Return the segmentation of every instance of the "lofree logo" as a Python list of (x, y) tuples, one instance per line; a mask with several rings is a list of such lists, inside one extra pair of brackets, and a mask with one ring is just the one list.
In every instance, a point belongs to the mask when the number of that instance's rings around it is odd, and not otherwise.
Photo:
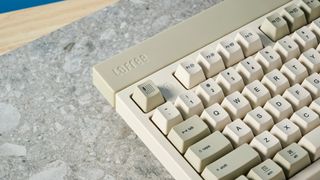
[(149, 62), (147, 55), (141, 54), (127, 61), (121, 65), (118, 66), (112, 69), (113, 73), (117, 76), (122, 76), (136, 68)]

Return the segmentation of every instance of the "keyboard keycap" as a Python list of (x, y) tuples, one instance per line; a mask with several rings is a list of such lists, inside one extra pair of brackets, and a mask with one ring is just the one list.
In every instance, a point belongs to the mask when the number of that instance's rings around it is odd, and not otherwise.
[(316, 73), (314, 73), (308, 77), (303, 81), (302, 86), (303, 87), (310, 92), (311, 95), (313, 99), (315, 99), (319, 97), (320, 97), (320, 75)]
[(243, 120), (252, 130), (255, 136), (261, 133), (266, 130), (270, 130), (274, 124), (273, 120), (271, 115), (265, 111), (262, 107), (258, 106), (258, 107), (248, 113), (247, 114)]
[(276, 153), (282, 149), (282, 147), (279, 140), (273, 135), (268, 131), (265, 131), (258, 135), (259, 136), (254, 137), (250, 144), (253, 148), (259, 152), (260, 156), (263, 160), (270, 158), (274, 158), (273, 157)]
[(316, 112), (320, 115), (320, 97), (318, 98), (311, 103), (309, 107), (311, 107), (309, 108)]
[(311, 22), (317, 18), (320, 17), (320, 2), (316, 0), (301, 0), (300, 2), (300, 6), (303, 11), (305, 12), (308, 22)]
[(280, 140), (282, 147), (285, 147), (289, 145), (294, 142), (297, 142), (301, 137), (301, 133), (299, 127), (296, 125), (291, 121), (286, 118), (287, 119), (284, 119), (278, 123), (274, 125), (270, 132), (276, 137)]
[(272, 97), (276, 96), (277, 95), (282, 94), (286, 89), (290, 87), (289, 81), (288, 80), (278, 69), (274, 69), (274, 70), (270, 72), (264, 76), (261, 82), (262, 82), (264, 86), (268, 88)]
[(308, 69), (308, 73), (311, 74), (316, 72), (320, 72), (320, 53), (318, 52), (313, 48), (312, 48), (307, 51), (301, 54), (300, 58), (299, 56), (299, 61)]
[(309, 132), (315, 128), (320, 125), (320, 120), (319, 115), (307, 107), (304, 107), (294, 113), (291, 117), (290, 120), (296, 124), (297, 125), (298, 125), (303, 135)]
[(186, 91), (178, 96), (175, 102), (175, 106), (177, 107), (181, 114), (184, 119), (186, 119), (194, 115), (200, 115), (201, 113), (204, 109), (204, 107), (199, 97), (192, 91)]
[(291, 178), (290, 180), (299, 180), (304, 179), (313, 180), (317, 180), (319, 178), (320, 174), (320, 160), (319, 160), (315, 162), (304, 169)]
[(303, 52), (311, 48), (316, 48), (318, 44), (317, 39), (317, 38), (313, 32), (308, 28), (305, 26), (304, 26), (293, 33), (292, 37), (294, 41), (298, 44), (301, 52)]
[(301, 146), (309, 152), (310, 157), (312, 161), (315, 161), (320, 158), (320, 143), (319, 139), (320, 135), (320, 127), (317, 127), (310, 132), (304, 136), (303, 136), (299, 142), (300, 147)]
[(225, 96), (230, 94), (236, 91), (242, 91), (242, 90), (244, 87), (244, 83), (242, 77), (239, 75), (238, 71), (237, 73), (233, 67), (231, 67), (227, 69), (219, 73), (219, 74), (217, 77), (216, 81), (220, 86), (223, 90)]
[(229, 114), (232, 120), (239, 118), (243, 118), (248, 112), (252, 110), (251, 106), (248, 100), (241, 94), (237, 91), (229, 95), (225, 98), (221, 104), (221, 105)]
[(269, 90), (260, 82), (260, 81), (256, 80), (246, 86), (245, 87), (242, 92), (243, 95), (248, 99), (250, 103), (252, 108), (258, 107), (259, 106), (263, 106), (271, 97)]
[(310, 93), (306, 90), (299, 84), (295, 84), (295, 85), (289, 88), (284, 92), (283, 97), (291, 104), (293, 108), (295, 112), (296, 111), (303, 107), (303, 106), (307, 106), (312, 102), (312, 98)]
[(282, 65), (282, 61), (280, 56), (275, 50), (270, 47), (272, 46), (268, 46), (261, 50), (256, 54), (255, 59), (258, 63), (262, 66), (264, 73), (267, 73), (275, 69), (280, 69)]
[(176, 72), (175, 71), (174, 75), (179, 81), (186, 89), (190, 89), (206, 79), (204, 73), (201, 68), (199, 64), (191, 62), (192, 61), (185, 61), (178, 65)]
[(253, 180), (282, 180), (286, 179), (283, 171), (282, 168), (273, 161), (270, 159), (268, 159), (263, 162), (250, 170), (249, 174), (248, 172), (248, 177)]
[(285, 36), (285, 37), (276, 42), (276, 43), (273, 48), (275, 49), (278, 54), (279, 52), (279, 54), (281, 58), (283, 63), (284, 63), (294, 58), (298, 58), (301, 53), (300, 54), (300, 50), (298, 44), (291, 39), (291, 37), (287, 36)]
[(263, 48), (263, 45), (261, 40), (258, 34), (252, 30), (248, 29), (244, 30), (243, 30), (238, 33), (235, 38), (238, 43), (241, 47), (246, 58), (247, 57), (252, 55)]
[(201, 175), (206, 180), (216, 179), (223, 180), (227, 180), (234, 179), (243, 174), (246, 174), (251, 168), (255, 166), (261, 162), (261, 160), (258, 153), (252, 148), (247, 144), (243, 144), (243, 145), (234, 150), (216, 161), (212, 163), (206, 167)]
[(224, 128), (223, 133), (231, 142), (234, 148), (238, 147), (245, 143), (249, 143), (254, 137), (254, 136), (251, 130), (242, 120), (238, 119), (229, 124)]
[(266, 18), (263, 22), (260, 28), (271, 40), (276, 41), (285, 36), (289, 34), (289, 28), (287, 23), (279, 13), (274, 13)]
[(197, 62), (202, 68), (204, 72), (206, 77), (209, 78), (217, 74), (221, 71), (225, 69), (225, 65), (224, 64), (221, 56), (217, 53), (212, 50), (203, 50), (205, 51), (201, 51), (197, 58)]
[(199, 97), (203, 103), (204, 106), (207, 107), (215, 103), (221, 103), (224, 97), (224, 94), (220, 86), (211, 78), (210, 78), (205, 81), (199, 84), (199, 85), (196, 90), (196, 93)]
[(237, 178), (234, 180), (249, 180), (246, 176), (242, 175)]
[(275, 123), (279, 122), (280, 121), (283, 119), (288, 118), (292, 115), (293, 111), (292, 105), (280, 95), (278, 95), (273, 98), (267, 101), (268, 102), (264, 105), (264, 109), (272, 116)]
[(241, 75), (243, 79), (245, 84), (247, 84), (252, 82), (255, 80), (261, 80), (261, 79), (263, 76), (264, 75), (262, 67), (255, 61), (253, 57), (249, 57), (239, 63), (238, 64), (236, 68), (236, 69), (240, 75)]
[(238, 43), (232, 40), (224, 40), (219, 43), (217, 47), (217, 52), (221, 55), (226, 67), (229, 67), (237, 63), (241, 60), (244, 59), (244, 55), (240, 46)]
[(295, 143), (294, 143), (289, 146), (285, 148), (276, 154), (273, 160), (282, 167), (287, 178), (291, 177), (298, 172), (307, 166), (311, 163), (310, 159), (308, 155), (308, 152), (301, 147)]
[(199, 141), (210, 134), (210, 131), (206, 124), (197, 116), (195, 115), (175, 126), (171, 129), (168, 135), (168, 138), (177, 149), (180, 153), (184, 154), (188, 147)]
[(189, 147), (185, 154), (185, 157), (188, 161), (197, 171), (197, 172), (201, 173), (206, 166), (233, 150), (233, 148), (229, 140), (220, 133), (222, 132), (217, 131), (210, 135), (193, 145)]
[(315, 33), (318, 38), (319, 42), (320, 40), (320, 16), (319, 18), (315, 20), (311, 23), (310, 28), (313, 32), (314, 33)]
[(308, 75), (307, 69), (295, 58), (289, 61), (284, 64), (283, 65), (280, 71), (288, 78), (290, 84), (293, 85), (297, 83), (302, 83), (302, 82)]
[(227, 124), (231, 123), (231, 120), (229, 114), (222, 108), (220, 104), (216, 103), (217, 104), (214, 104), (204, 110), (201, 115), (201, 119), (203, 119), (207, 124), (212, 132), (217, 131), (222, 131), (225, 127)]
[(307, 22), (304, 12), (297, 6), (298, 5), (293, 4), (292, 5), (285, 7), (281, 14), (287, 21), (291, 32), (293, 32), (308, 23)]

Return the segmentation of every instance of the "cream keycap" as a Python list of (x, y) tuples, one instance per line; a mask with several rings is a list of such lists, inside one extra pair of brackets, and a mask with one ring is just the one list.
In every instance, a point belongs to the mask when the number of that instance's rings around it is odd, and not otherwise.
[(245, 143), (249, 143), (253, 138), (254, 136), (251, 130), (242, 120), (238, 119), (229, 124), (224, 128), (223, 133), (231, 142), (234, 148), (238, 147), (243, 144)]
[(282, 61), (280, 55), (270, 46), (268, 46), (258, 52), (255, 57), (255, 60), (262, 66), (264, 73), (267, 73), (275, 69), (280, 69), (282, 65)]
[(305, 12), (308, 22), (310, 22), (314, 20), (319, 17), (320, 17), (320, 2), (316, 0), (301, 0), (299, 4), (302, 10)]
[(273, 160), (282, 167), (287, 178), (289, 178), (307, 166), (311, 163), (310, 159), (308, 155), (308, 152), (301, 147), (295, 143), (293, 143), (276, 154)]
[(285, 175), (281, 167), (275, 163), (275, 162), (270, 159), (268, 159), (266, 160), (250, 170), (249, 174), (248, 172), (248, 177), (252, 180), (286, 180)]
[(222, 108), (220, 104), (216, 103), (212, 105), (204, 110), (201, 115), (201, 119), (203, 119), (209, 127), (212, 132), (217, 131), (222, 131), (225, 127), (227, 124), (231, 123), (231, 120), (229, 114)]
[(293, 122), (286, 118), (287, 119), (284, 119), (278, 123), (274, 125), (270, 132), (276, 137), (280, 140), (282, 147), (285, 147), (289, 145), (294, 142), (297, 142), (301, 137), (301, 133), (299, 127), (293, 123)]
[(293, 33), (292, 37), (294, 41), (298, 44), (301, 52), (303, 52), (311, 48), (316, 48), (318, 44), (316, 35), (308, 28), (305, 26), (304, 26)]
[(320, 71), (320, 53), (313, 48), (310, 49), (300, 55), (299, 60), (307, 69), (309, 74), (316, 73), (314, 72), (319, 73)]
[(282, 149), (282, 147), (279, 140), (273, 135), (268, 131), (265, 131), (258, 135), (259, 136), (254, 137), (250, 144), (260, 155), (260, 157), (264, 160), (269, 158), (273, 158), (273, 157), (276, 153)]
[(266, 18), (263, 22), (260, 28), (271, 40), (276, 41), (285, 36), (289, 34), (289, 28), (287, 23), (279, 13), (274, 13)]
[(204, 107), (199, 97), (192, 91), (186, 91), (178, 96), (175, 102), (175, 106), (177, 107), (181, 114), (184, 119), (186, 119), (194, 115), (200, 115), (201, 113), (204, 109)]
[(307, 107), (303, 107), (297, 111), (291, 116), (290, 120), (293, 122), (297, 125), (298, 125), (303, 135), (309, 132), (315, 128), (320, 125), (320, 120), (319, 115)]
[(253, 57), (249, 57), (239, 63), (238, 64), (236, 68), (236, 69), (240, 75), (241, 75), (243, 79), (245, 84), (247, 84), (252, 82), (255, 80), (261, 80), (263, 76), (264, 75), (263, 70), (260, 64), (256, 62), (254, 58)]
[(143, 83), (138, 85), (135, 89), (133, 93), (132, 98), (137, 104), (144, 112), (148, 112), (160, 105), (165, 101), (160, 91), (156, 85), (150, 80), (147, 80), (147, 81)]
[(244, 87), (244, 83), (242, 78), (236, 70), (232, 67), (231, 67), (227, 69), (219, 73), (219, 74), (217, 77), (216, 81), (220, 86), (223, 90), (225, 96), (230, 94), (236, 91), (242, 91), (242, 90)]
[(265, 111), (262, 107), (259, 106), (257, 107), (248, 113), (247, 114), (243, 120), (252, 130), (255, 136), (261, 133), (266, 130), (270, 130), (274, 124), (273, 120), (271, 115)]
[(247, 57), (251, 55), (252, 55), (263, 48), (263, 45), (261, 40), (258, 34), (252, 30), (248, 29), (244, 29), (246, 30), (243, 30), (238, 33), (237, 34), (235, 38), (238, 43), (241, 47), (246, 58)]
[(237, 178), (234, 180), (249, 180), (246, 176), (242, 175)]
[(267, 101), (263, 108), (272, 116), (275, 123), (276, 123), (282, 120), (283, 119), (288, 118), (292, 115), (293, 111), (292, 105), (280, 95), (278, 95)]
[(217, 47), (217, 52), (221, 55), (223, 60), (226, 67), (229, 67), (237, 63), (241, 60), (244, 59), (244, 55), (242, 50), (239, 44), (236, 42), (232, 40), (228, 39), (220, 42)]
[(171, 102), (167, 102), (156, 108), (151, 119), (164, 134), (167, 135), (173, 126), (177, 125), (178, 124), (183, 121), (182, 117), (180, 113), (176, 108)]
[(295, 84), (295, 85), (291, 87), (284, 92), (283, 97), (291, 104), (293, 108), (295, 112), (296, 111), (303, 107), (303, 106), (307, 106), (312, 102), (312, 98), (310, 93), (306, 90), (299, 84)]
[(304, 179), (313, 180), (317, 180), (320, 176), (320, 160), (316, 160), (318, 161), (314, 162), (310, 165), (302, 170), (294, 176), (291, 178), (289, 179), (292, 180), (299, 180)]
[(220, 133), (222, 132), (217, 131), (210, 135), (193, 145), (189, 147), (184, 156), (188, 161), (196, 170), (197, 172), (201, 173), (206, 166), (211, 163), (233, 150), (233, 148), (229, 140)]
[(289, 81), (288, 80), (278, 69), (274, 69), (274, 70), (270, 72), (263, 77), (261, 81), (264, 86), (268, 88), (272, 97), (283, 93), (286, 89), (290, 87)]
[(313, 99), (317, 99), (316, 98), (320, 97), (320, 74), (314, 73), (308, 77), (303, 81), (302, 86), (303, 87), (310, 92), (311, 95)]
[(318, 98), (311, 103), (309, 107), (311, 107), (309, 108), (316, 112), (320, 115), (320, 97)]
[(320, 17), (318, 18), (311, 23), (310, 28), (311, 29), (313, 33), (315, 33), (318, 38), (319, 42), (320, 40)]
[(174, 75), (179, 81), (186, 89), (190, 89), (206, 79), (204, 73), (199, 64), (195, 63), (191, 61), (185, 61), (178, 65), (178, 66), (174, 74)]
[(302, 137), (298, 144), (308, 151), (310, 156), (311, 160), (314, 161), (318, 160), (320, 157), (320, 143), (319, 139), (320, 135), (320, 127), (317, 127), (307, 134)]
[(196, 115), (195, 115), (175, 126), (171, 129), (168, 135), (168, 138), (177, 149), (180, 153), (184, 154), (188, 147), (199, 141), (210, 134), (210, 131), (206, 124)]
[(283, 65), (280, 71), (288, 78), (290, 84), (293, 85), (297, 83), (302, 83), (303, 80), (308, 76), (308, 72), (306, 68), (295, 58), (292, 59), (284, 64)]
[(203, 103), (204, 106), (207, 107), (215, 103), (221, 103), (224, 97), (224, 95), (223, 91), (219, 85), (211, 78), (210, 78), (205, 81), (199, 84), (197, 88), (196, 89), (196, 93)]
[(281, 14), (287, 21), (288, 24), (291, 32), (293, 32), (308, 23), (307, 22), (304, 12), (296, 5), (296, 4), (292, 4), (284, 8)]
[(215, 75), (226, 68), (224, 64), (221, 56), (217, 53), (211, 49), (209, 50), (205, 50), (201, 51), (197, 58), (197, 62), (202, 68), (204, 72), (206, 77), (209, 78)]
[(273, 48), (275, 49), (278, 54), (279, 52), (279, 54), (281, 58), (283, 63), (284, 63), (294, 58), (298, 58), (301, 53), (298, 45), (296, 42), (294, 42), (292, 38), (288, 36), (285, 36), (285, 37), (276, 42), (276, 43)]
[(242, 92), (243, 95), (248, 99), (250, 103), (252, 108), (258, 107), (259, 106), (263, 106), (271, 97), (271, 95), (269, 91), (260, 81), (256, 80), (246, 86), (245, 87)]
[(221, 104), (221, 105), (229, 114), (231, 118), (232, 119), (243, 118), (248, 112), (252, 110), (251, 106), (248, 100), (241, 94), (237, 91), (229, 95), (225, 98)]
[(234, 179), (238, 177), (243, 174), (247, 173), (251, 168), (255, 166), (261, 162), (261, 160), (258, 153), (251, 147), (247, 144), (243, 144), (243, 145), (234, 150), (221, 158), (210, 164), (206, 167), (201, 175), (206, 180), (218, 179), (221, 180), (227, 180)]

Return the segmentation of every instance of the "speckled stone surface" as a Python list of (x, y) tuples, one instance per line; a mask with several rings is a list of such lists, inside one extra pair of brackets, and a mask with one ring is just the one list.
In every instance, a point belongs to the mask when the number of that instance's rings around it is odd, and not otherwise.
[(10, 53), (0, 57), (0, 180), (58, 180), (67, 179), (90, 180), (135, 179), (173, 179), (165, 169), (99, 93), (91, 83), (91, 66), (157, 33), (166, 28), (191, 16), (215, 4), (221, 0), (121, 0), (120, 2), (46, 36)]

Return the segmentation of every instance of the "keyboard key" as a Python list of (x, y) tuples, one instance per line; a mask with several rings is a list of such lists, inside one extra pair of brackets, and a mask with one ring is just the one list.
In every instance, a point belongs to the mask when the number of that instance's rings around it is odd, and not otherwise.
[(311, 48), (316, 48), (318, 44), (317, 39), (317, 38), (313, 32), (308, 28), (305, 26), (304, 26), (293, 33), (292, 37), (295, 42), (299, 45), (301, 53)]
[(241, 75), (243, 79), (245, 84), (247, 84), (252, 82), (255, 80), (261, 80), (261, 79), (263, 76), (264, 75), (262, 67), (255, 61), (253, 57), (249, 57), (239, 63), (238, 64), (236, 69), (240, 75)]
[(241, 94), (237, 91), (227, 96), (223, 101), (221, 105), (229, 114), (232, 120), (239, 118), (243, 118), (250, 110), (251, 112), (251, 106), (248, 100)]
[(308, 77), (303, 81), (302, 86), (303, 87), (310, 92), (311, 95), (313, 99), (315, 99), (319, 97), (320, 97), (320, 75), (316, 73), (314, 73)]
[(201, 119), (203, 119), (209, 127), (212, 132), (217, 131), (222, 131), (225, 127), (227, 124), (231, 123), (231, 120), (229, 114), (217, 103), (215, 104), (214, 104), (204, 110), (201, 115)]
[(305, 12), (308, 22), (311, 22), (317, 18), (320, 17), (320, 2), (316, 0), (301, 0), (299, 6), (300, 4), (301, 9)]
[(320, 115), (320, 98), (318, 98), (312, 102), (309, 107), (311, 107), (309, 108), (316, 112)]
[(292, 105), (280, 95), (278, 95), (269, 100), (267, 102), (264, 106), (264, 109), (272, 116), (275, 123), (276, 123), (282, 120), (283, 119), (288, 118), (292, 115), (293, 111)]
[(295, 85), (289, 88), (284, 92), (283, 96), (292, 106), (295, 112), (301, 108), (310, 104), (312, 100), (311, 94), (306, 90), (299, 84), (295, 84)]
[(224, 128), (223, 133), (231, 142), (234, 148), (238, 147), (245, 143), (249, 143), (254, 137), (254, 136), (251, 130), (242, 120), (238, 119), (229, 124)]
[(183, 121), (182, 117), (180, 113), (176, 108), (171, 102), (167, 102), (156, 108), (153, 115), (151, 119), (164, 134), (167, 135), (173, 126), (177, 125), (178, 124)]
[(292, 40), (289, 36), (285, 36), (285, 37), (276, 42), (276, 43), (273, 48), (275, 49), (278, 54), (279, 52), (279, 54), (281, 58), (283, 63), (284, 63), (294, 58), (298, 58), (301, 53), (300, 54), (300, 50), (298, 44)]
[(250, 144), (251, 148), (252, 147), (259, 152), (260, 156), (263, 160), (270, 158), (274, 158), (273, 157), (276, 153), (282, 149), (282, 147), (279, 140), (273, 135), (268, 131), (265, 131), (258, 135), (259, 136), (254, 137)]
[(320, 160), (317, 160), (317, 161), (313, 163), (307, 167), (302, 170), (290, 179), (291, 180), (299, 180), (304, 179), (313, 180), (317, 180), (319, 178), (320, 174)]
[(246, 86), (245, 87), (242, 92), (243, 95), (248, 99), (250, 103), (252, 108), (254, 108), (258, 106), (263, 106), (271, 97), (271, 95), (269, 91), (260, 81), (256, 80)]
[(246, 58), (247, 57), (252, 55), (263, 48), (263, 45), (261, 40), (258, 34), (252, 30), (248, 29), (244, 30), (243, 30), (238, 33), (237, 34), (235, 38), (238, 43), (241, 47)]
[(204, 73), (201, 68), (199, 64), (191, 62), (192, 61), (185, 61), (178, 65), (176, 72), (175, 71), (174, 75), (179, 81), (186, 89), (190, 89), (206, 79)]
[(155, 108), (163, 103), (164, 103), (164, 99), (160, 91), (156, 85), (150, 80), (147, 81), (141, 84), (136, 87), (133, 93), (132, 98), (137, 104), (144, 112), (148, 112)]
[(299, 61), (308, 69), (308, 73), (311, 74), (315, 72), (320, 72), (320, 53), (313, 48), (312, 48), (307, 51), (301, 54), (300, 58), (299, 56)]
[(318, 38), (319, 42), (320, 40), (320, 16), (319, 18), (315, 20), (311, 23), (310, 28), (311, 29), (313, 33), (315, 33)]
[(293, 85), (297, 83), (302, 83), (302, 82), (308, 75), (307, 69), (295, 58), (289, 61), (284, 64), (283, 65), (280, 71), (288, 78), (290, 84)]
[(175, 106), (177, 107), (181, 114), (184, 119), (186, 119), (194, 115), (200, 115), (201, 113), (204, 109), (204, 107), (200, 99), (194, 92), (190, 91), (186, 91), (178, 96), (175, 102)]
[(310, 159), (308, 155), (308, 152), (301, 147), (295, 143), (293, 143), (276, 154), (273, 160), (282, 167), (287, 178), (289, 178), (307, 166), (311, 163)]
[(298, 125), (303, 135), (309, 132), (315, 128), (320, 125), (320, 120), (319, 115), (307, 107), (304, 107), (294, 113), (291, 117), (290, 120), (296, 124), (297, 125)]
[(195, 115), (175, 126), (171, 129), (168, 135), (168, 138), (177, 149), (180, 153), (184, 154), (188, 147), (199, 141), (210, 134), (210, 131), (206, 124), (196, 115)]
[(224, 40), (219, 43), (217, 47), (217, 51), (222, 57), (224, 61), (226, 67), (229, 67), (237, 63), (241, 60), (244, 59), (244, 55), (240, 46), (238, 43), (232, 40)]
[(283, 171), (282, 168), (273, 161), (270, 159), (268, 159), (263, 162), (250, 170), (249, 174), (248, 172), (248, 177), (253, 180), (282, 180), (286, 179)]
[(246, 176), (242, 175), (237, 178), (234, 180), (249, 180)]
[(274, 124), (273, 120), (271, 115), (265, 111), (262, 107), (258, 107), (248, 113), (247, 114), (243, 120), (252, 130), (255, 136), (261, 133), (266, 130), (270, 130)]
[(221, 88), (222, 88), (225, 95), (228, 95), (236, 91), (242, 91), (242, 90), (244, 87), (244, 83), (242, 77), (237, 73), (233, 67), (231, 67), (227, 69), (219, 73), (219, 74), (217, 77), (216, 81)]
[(297, 6), (298, 5), (293, 4), (292, 5), (285, 7), (281, 14), (286, 19), (289, 26), (291, 32), (293, 32), (308, 23), (307, 22), (304, 12)]
[(206, 180), (216, 179), (223, 180), (227, 180), (234, 179), (238, 177), (243, 174), (246, 174), (251, 168), (255, 166), (261, 162), (261, 160), (258, 153), (252, 148), (247, 144), (243, 144), (243, 145), (234, 150), (221, 158), (212, 163), (206, 167), (201, 175)]
[(320, 135), (320, 127), (317, 127), (307, 134), (301, 138), (301, 139), (298, 144), (308, 151), (311, 159), (313, 161), (315, 161), (320, 158), (320, 143), (319, 139)]
[(299, 127), (293, 123), (293, 122), (286, 118), (287, 119), (284, 119), (278, 123), (274, 125), (270, 132), (276, 137), (280, 140), (282, 147), (285, 147), (289, 145), (294, 142), (297, 142), (301, 137), (301, 133)]
[(285, 36), (289, 34), (289, 28), (287, 23), (279, 13), (274, 13), (266, 18), (263, 22), (260, 28), (271, 40), (276, 41)]
[(220, 86), (211, 78), (210, 78), (205, 81), (199, 84), (199, 85), (196, 90), (196, 93), (199, 97), (203, 103), (204, 106), (207, 107), (215, 103), (221, 103), (224, 97), (224, 94)]
[(217, 131), (210, 135), (193, 145), (189, 147), (185, 154), (185, 157), (191, 165), (195, 168), (197, 172), (201, 173), (206, 166), (233, 150), (233, 148), (229, 140), (220, 133), (222, 132)]
[(280, 69), (282, 65), (282, 61), (280, 55), (270, 46), (268, 46), (261, 50), (256, 54), (255, 59), (258, 63), (262, 66), (264, 73), (267, 73), (275, 69)]
[(224, 64), (221, 56), (217, 53), (212, 50), (203, 50), (205, 51), (201, 51), (197, 58), (197, 62), (202, 68), (204, 72), (206, 77), (209, 78), (217, 74), (221, 71), (225, 69), (225, 65)]
[(268, 88), (272, 97), (278, 95), (278, 94), (282, 94), (286, 89), (290, 87), (289, 81), (288, 80), (278, 69), (274, 69), (274, 70), (270, 72), (263, 77), (262, 81), (261, 81), (264, 86)]

